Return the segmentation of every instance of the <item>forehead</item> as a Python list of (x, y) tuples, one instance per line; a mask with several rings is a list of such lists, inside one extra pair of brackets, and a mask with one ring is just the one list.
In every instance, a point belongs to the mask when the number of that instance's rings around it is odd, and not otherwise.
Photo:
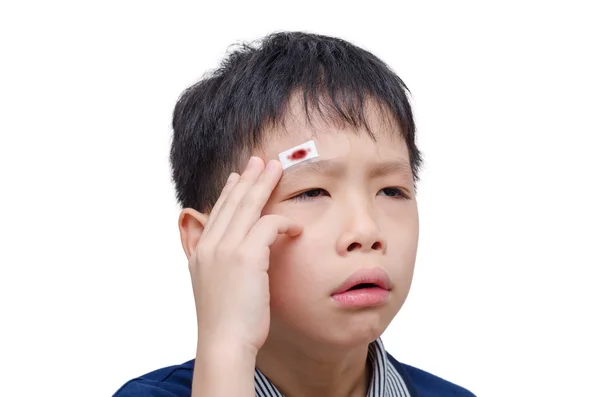
[(327, 158), (350, 154), (382, 158), (387, 160), (392, 159), (402, 159), (408, 161), (408, 150), (400, 127), (390, 113), (372, 101), (365, 103), (364, 112), (365, 126), (355, 127), (346, 122), (341, 121), (338, 116), (329, 117), (325, 109), (321, 111), (314, 109), (308, 109), (308, 114), (301, 97), (293, 96), (289, 103), (282, 122), (265, 130), (263, 136), (263, 142), (256, 154), (267, 160), (278, 159), (278, 154), (311, 140), (315, 142), (319, 155), (325, 154)]

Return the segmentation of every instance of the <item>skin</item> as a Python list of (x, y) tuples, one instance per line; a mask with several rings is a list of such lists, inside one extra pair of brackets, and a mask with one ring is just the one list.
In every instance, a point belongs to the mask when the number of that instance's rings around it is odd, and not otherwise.
[[(373, 107), (367, 107), (366, 120), (376, 137), (376, 142), (362, 129), (341, 128), (315, 116), (308, 124), (300, 103), (292, 101), (284, 125), (270, 132), (272, 137), (254, 156), (240, 177), (234, 173), (210, 215), (185, 208), (178, 219), (182, 243), (190, 262), (199, 326), (197, 361), (192, 395), (236, 393), (253, 397), (253, 370), (255, 365), (287, 396), (365, 396), (370, 379), (367, 357), (368, 345), (383, 333), (406, 300), (412, 280), (419, 235), (418, 212), (407, 148), (398, 128)], [(357, 269), (379, 267), (389, 274), (392, 285), (388, 300), (379, 306), (357, 309), (342, 307), (330, 295)], [(314, 139), (322, 161), (298, 165), (282, 173), (277, 154), (310, 139)], [(237, 371), (238, 384), (222, 379), (218, 368), (227, 368), (227, 380)]]

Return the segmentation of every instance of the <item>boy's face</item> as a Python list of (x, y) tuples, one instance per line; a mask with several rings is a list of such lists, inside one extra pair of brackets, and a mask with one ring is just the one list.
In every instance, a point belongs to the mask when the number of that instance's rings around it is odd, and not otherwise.
[[(297, 237), (280, 236), (272, 247), (270, 267), (271, 319), (270, 339), (344, 347), (368, 343), (380, 336), (404, 303), (410, 288), (416, 256), (419, 228), (418, 213), (407, 147), (396, 124), (382, 118), (379, 111), (372, 107), (365, 115), (377, 142), (373, 141), (365, 130), (340, 129), (314, 115), (311, 127), (303, 115), (304, 110), (298, 102), (292, 102), (285, 126), (286, 134), (276, 133), (259, 154), (264, 160), (277, 159), (279, 153), (313, 139), (319, 153), (327, 153), (327, 160), (318, 168), (316, 162), (297, 165), (285, 171), (262, 214), (280, 214), (293, 219), (303, 225), (303, 232)], [(352, 307), (341, 304), (331, 296), (345, 280), (359, 270), (381, 268), (389, 277), (391, 284), (390, 292), (381, 304), (367, 307)]]

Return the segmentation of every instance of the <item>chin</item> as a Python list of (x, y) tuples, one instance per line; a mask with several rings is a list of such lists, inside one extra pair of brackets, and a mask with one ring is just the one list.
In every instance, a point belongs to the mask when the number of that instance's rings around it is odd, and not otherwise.
[(337, 326), (335, 335), (337, 340), (337, 344), (349, 347), (368, 344), (372, 342), (381, 336), (389, 325), (392, 320), (381, 316), (381, 313), (371, 312), (366, 311), (363, 313), (357, 313), (350, 315), (344, 323)]
[(301, 346), (311, 346), (317, 349), (330, 350), (350, 349), (370, 344), (383, 334), (401, 307), (404, 301), (397, 296), (392, 295), (392, 299), (380, 306), (348, 309), (335, 306), (328, 300), (324, 302), (317, 301), (309, 304), (300, 296), (288, 296), (284, 299), (275, 299), (281, 295), (273, 294), (271, 304), (271, 336), (273, 340)]
[(304, 329), (299, 331), (307, 335), (320, 344), (336, 348), (348, 349), (367, 345), (374, 341), (381, 336), (389, 325), (393, 317), (381, 310), (366, 310), (358, 310), (351, 313), (345, 313), (341, 316), (337, 315), (332, 316), (328, 319), (312, 325), (311, 329)]

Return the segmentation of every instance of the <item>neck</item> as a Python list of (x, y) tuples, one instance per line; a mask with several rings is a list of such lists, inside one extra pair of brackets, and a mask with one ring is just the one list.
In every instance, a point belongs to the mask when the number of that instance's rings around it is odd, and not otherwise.
[(285, 397), (311, 397), (317, 395), (324, 397), (366, 397), (371, 379), (371, 367), (368, 361), (368, 345), (347, 349), (329, 349), (318, 348), (308, 349), (304, 346), (291, 344), (287, 341), (282, 343), (268, 339), (259, 352), (256, 363), (257, 367), (279, 390)]

